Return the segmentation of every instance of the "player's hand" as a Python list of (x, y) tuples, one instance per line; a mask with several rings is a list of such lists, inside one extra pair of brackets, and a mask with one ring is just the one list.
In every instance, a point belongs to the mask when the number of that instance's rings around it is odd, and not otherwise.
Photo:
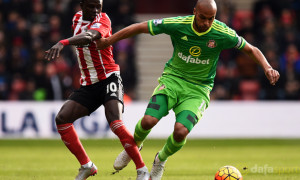
[(96, 41), (96, 45), (98, 50), (102, 50), (106, 48), (110, 45), (108, 39), (106, 38), (101, 38)]
[(45, 59), (47, 59), (49, 61), (54, 60), (59, 57), (60, 53), (60, 52), (64, 47), (65, 46), (61, 43), (59, 42), (56, 44), (48, 50), (46, 51), (45, 52)]
[(266, 70), (265, 73), (265, 74), (269, 81), (271, 85), (275, 85), (278, 80), (280, 76), (280, 75), (278, 71), (273, 69), (274, 68), (270, 68)]

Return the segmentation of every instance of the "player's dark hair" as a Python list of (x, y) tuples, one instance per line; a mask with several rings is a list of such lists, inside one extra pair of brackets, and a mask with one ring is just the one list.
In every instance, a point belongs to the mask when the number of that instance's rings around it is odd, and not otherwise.
[(84, 3), (88, 0), (79, 0), (80, 3)]

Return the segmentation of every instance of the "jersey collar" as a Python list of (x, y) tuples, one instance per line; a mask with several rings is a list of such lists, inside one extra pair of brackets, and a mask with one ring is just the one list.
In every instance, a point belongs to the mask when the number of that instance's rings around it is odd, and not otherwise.
[(195, 15), (193, 15), (191, 26), (191, 27), (195, 34), (198, 34), (196, 35), (201, 36), (207, 34), (209, 31), (210, 33), (210, 31), (212, 27), (210, 27), (207, 31), (200, 33), (194, 29), (193, 25), (195, 17)]

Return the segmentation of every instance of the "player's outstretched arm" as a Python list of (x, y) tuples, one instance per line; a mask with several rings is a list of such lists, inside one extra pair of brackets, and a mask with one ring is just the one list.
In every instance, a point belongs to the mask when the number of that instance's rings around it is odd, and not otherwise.
[(148, 26), (148, 22), (143, 22), (139, 23), (136, 23), (129, 26), (117, 32), (111, 36), (107, 38), (102, 38), (98, 40), (97, 41), (97, 49), (104, 49), (113, 44), (123, 39), (125, 39), (134, 36), (138, 34), (145, 33), (149, 33)]
[(47, 61), (54, 60), (59, 57), (61, 50), (65, 47), (63, 46), (72, 45), (76, 45), (80, 46), (87, 45), (96, 40), (100, 38), (101, 38), (101, 34), (98, 31), (94, 30), (88, 30), (88, 31), (66, 39), (60, 41), (50, 48), (49, 50), (45, 51), (45, 59), (49, 60)]
[(263, 68), (264, 72), (270, 83), (270, 84), (275, 85), (278, 80), (280, 76), (279, 72), (276, 70), (274, 70), (268, 62), (267, 60), (260, 50), (256, 47), (248, 43), (247, 42), (245, 46), (241, 51), (245, 53), (255, 61)]

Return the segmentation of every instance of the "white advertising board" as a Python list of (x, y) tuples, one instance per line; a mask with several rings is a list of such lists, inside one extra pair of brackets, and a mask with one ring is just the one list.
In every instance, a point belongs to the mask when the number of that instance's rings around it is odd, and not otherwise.
[[(256, 101), (252, 102), (246, 101), (213, 101), (210, 104), (203, 117), (190, 133), (189, 138), (300, 138), (300, 102), (262, 102)], [(55, 116), (64, 102), (0, 102), (0, 138), (60, 138), (56, 131), (55, 120)], [(82, 138), (114, 138), (116, 137), (110, 130), (105, 118), (103, 106), (89, 116), (80, 119), (76, 121), (75, 126), (79, 136)], [(125, 106), (125, 111), (123, 115), (124, 122), (128, 129), (133, 133), (137, 121), (142, 117), (147, 106), (147, 102), (134, 102)], [(167, 137), (172, 133), (175, 121), (175, 116), (172, 110), (169, 115), (165, 117), (154, 127), (149, 135), (150, 138), (163, 138)]]

